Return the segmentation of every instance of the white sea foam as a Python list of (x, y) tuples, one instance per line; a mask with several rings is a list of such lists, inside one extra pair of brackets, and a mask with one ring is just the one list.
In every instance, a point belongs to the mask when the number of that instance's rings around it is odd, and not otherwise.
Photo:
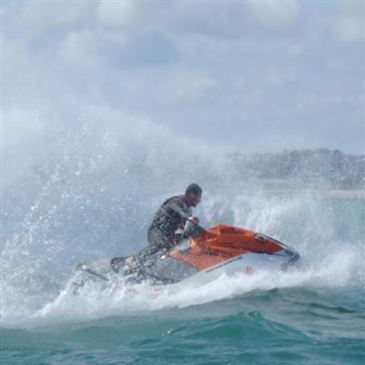
[[(202, 285), (197, 282), (181, 283), (163, 286), (152, 286), (147, 283), (135, 285), (128, 285), (121, 279), (106, 283), (102, 281), (90, 282), (83, 287), (76, 295), (72, 293), (72, 279), (56, 299), (47, 304), (33, 315), (33, 319), (37, 318), (44, 321), (78, 319), (91, 319), (114, 315), (125, 315), (132, 312), (141, 311), (151, 311), (177, 307), (181, 308), (229, 298), (248, 293), (254, 290), (266, 291), (276, 288), (303, 288), (315, 290), (348, 288), (353, 285), (353, 278), (360, 264), (354, 252), (344, 249), (328, 256), (310, 265), (284, 272), (277, 272), (259, 271), (251, 275), (239, 274), (232, 276), (224, 275), (206, 284)], [(356, 289), (364, 290), (365, 282), (361, 282), (362, 286)]]

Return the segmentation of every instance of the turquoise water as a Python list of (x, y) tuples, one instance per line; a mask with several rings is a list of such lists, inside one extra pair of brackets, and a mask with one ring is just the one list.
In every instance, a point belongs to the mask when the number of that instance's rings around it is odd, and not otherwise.
[(136, 313), (89, 321), (65, 321), (55, 324), (24, 329), (2, 329), (2, 364), (203, 364), (284, 364), (363, 364), (365, 356), (365, 312), (356, 299), (354, 305), (348, 303), (344, 305), (340, 294), (322, 295), (314, 291), (293, 288), (284, 290), (256, 291), (233, 298), (188, 308)]

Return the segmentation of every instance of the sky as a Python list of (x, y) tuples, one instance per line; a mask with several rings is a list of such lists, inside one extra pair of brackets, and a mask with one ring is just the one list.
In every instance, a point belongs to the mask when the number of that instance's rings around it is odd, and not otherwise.
[(2, 22), (2, 94), (3, 140), (8, 150), (30, 152), (32, 143), (49, 138), (60, 125), (74, 126), (86, 119), (95, 118), (103, 125), (110, 118), (117, 124), (129, 124), (129, 128), (137, 128), (139, 121), (147, 121), (152, 129), (167, 130), (166, 138), (188, 140), (195, 144), (245, 153), (305, 148), (331, 148), (354, 154), (365, 153), (365, 1), (317, 1), (277, 0), (255, 1), (63, 1), (3, 0), (1, 8)]

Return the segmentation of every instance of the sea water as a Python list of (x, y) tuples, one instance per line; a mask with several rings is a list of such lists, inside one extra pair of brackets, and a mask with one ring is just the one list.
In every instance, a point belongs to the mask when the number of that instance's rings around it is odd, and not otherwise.
[[(357, 192), (336, 192), (323, 189), (288, 189), (269, 191), (262, 188), (258, 182), (242, 181), (215, 155), (199, 149), (192, 154), (178, 153), (173, 163), (155, 152), (153, 145), (142, 151), (119, 146), (118, 138), (106, 134), (98, 141), (91, 141), (94, 135), (86, 133), (76, 136), (66, 136), (60, 146), (5, 188), (3, 226), (3, 242), (1, 250), (1, 364), (279, 364), (365, 364), (365, 197)], [(107, 285), (98, 283), (87, 285), (75, 296), (70, 289), (74, 267), (78, 262), (131, 254), (146, 245), (145, 232), (154, 211), (166, 196), (183, 191), (186, 184), (195, 181), (204, 187), (203, 201), (196, 211), (204, 226), (226, 223), (258, 231), (281, 240), (301, 254), (300, 265), (287, 272), (258, 272), (251, 275), (223, 276), (205, 285), (180, 285), (155, 288), (144, 282), (132, 288), (121, 280)]]

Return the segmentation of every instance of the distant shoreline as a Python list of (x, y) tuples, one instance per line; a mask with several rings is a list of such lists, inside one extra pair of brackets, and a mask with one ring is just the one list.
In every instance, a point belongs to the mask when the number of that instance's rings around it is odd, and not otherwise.
[(244, 154), (238, 153), (230, 155), (232, 164), (238, 176), (248, 177), (252, 180), (256, 180), (261, 184), (268, 188), (277, 189), (293, 188), (297, 190), (306, 190), (317, 189), (318, 193), (325, 196), (342, 197), (356, 197), (361, 198), (365, 197), (365, 155), (354, 155), (346, 154), (338, 150), (330, 150), (321, 148), (313, 150), (308, 149), (287, 151), (274, 153), (250, 154)]
[(325, 197), (340, 198), (358, 198), (365, 199), (365, 189), (347, 189), (325, 188), (319, 189), (300, 187), (302, 188), (296, 188), (292, 189), (288, 188), (284, 189), (283, 188), (279, 189), (264, 189), (262, 190), (273, 194), (277, 193), (285, 195), (287, 194), (291, 194), (306, 193), (318, 195)]
[(334, 190), (326, 190), (320, 191), (322, 195), (330, 197), (334, 197), (353, 198), (365, 198), (365, 190), (354, 190), (356, 189), (348, 190), (339, 190), (332, 189)]

